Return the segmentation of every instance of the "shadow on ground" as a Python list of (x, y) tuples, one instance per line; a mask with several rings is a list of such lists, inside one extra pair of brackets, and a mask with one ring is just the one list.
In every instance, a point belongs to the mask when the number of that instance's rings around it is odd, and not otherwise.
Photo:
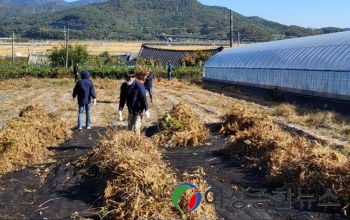
[(346, 115), (349, 115), (350, 101), (339, 100), (328, 98), (312, 96), (301, 94), (280, 91), (283, 96), (283, 101), (267, 101), (272, 98), (269, 95), (269, 90), (261, 88), (248, 86), (230, 84), (226, 83), (210, 82), (204, 82), (200, 81), (196, 83), (206, 90), (220, 94), (237, 99), (255, 103), (256, 104), (268, 107), (271, 107), (279, 105), (283, 103), (295, 104), (298, 108), (296, 109), (304, 108), (325, 111), (332, 111)]

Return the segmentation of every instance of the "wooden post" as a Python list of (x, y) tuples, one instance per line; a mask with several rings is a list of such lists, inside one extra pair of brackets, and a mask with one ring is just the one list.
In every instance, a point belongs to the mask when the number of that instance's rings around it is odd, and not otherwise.
[(68, 50), (69, 42), (68, 44), (69, 39), (68, 41), (69, 37), (69, 28), (67, 32), (66, 45), (66, 69), (68, 66)]
[(67, 67), (67, 32), (65, 26), (64, 27), (64, 32), (63, 30), (64, 36), (64, 42), (65, 44), (66, 54), (65, 67)]
[(15, 36), (13, 31), (12, 36), (12, 61), (14, 64), (14, 42)]
[(233, 45), (233, 17), (232, 10), (230, 10), (230, 45), (231, 49)]

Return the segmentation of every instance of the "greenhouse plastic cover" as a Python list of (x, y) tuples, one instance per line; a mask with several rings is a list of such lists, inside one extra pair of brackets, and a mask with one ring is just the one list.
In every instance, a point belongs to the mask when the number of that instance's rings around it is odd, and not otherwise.
[(342, 32), (284, 40), (261, 43), (230, 48), (218, 53), (212, 57), (205, 63), (204, 68), (242, 68), (275, 69), (288, 69), (311, 70), (336, 71), (349, 71), (350, 67), (350, 31)]

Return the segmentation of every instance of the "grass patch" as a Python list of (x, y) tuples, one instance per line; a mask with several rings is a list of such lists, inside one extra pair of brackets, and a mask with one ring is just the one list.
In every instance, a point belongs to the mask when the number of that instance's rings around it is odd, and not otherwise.
[(339, 135), (350, 139), (350, 119), (348, 116), (332, 111), (324, 111), (305, 106), (300, 106), (289, 104), (284, 103), (279, 105), (278, 105), (268, 112), (269, 115), (283, 118), (290, 123), (302, 125), (311, 128), (323, 130), (335, 135)]
[(22, 86), (25, 88), (29, 88), (33, 85), (30, 83), (26, 83)]
[(283, 117), (289, 117), (297, 114), (296, 109), (297, 107), (295, 105), (283, 103), (284, 104), (280, 104), (273, 108), (273, 109), (271, 113), (272, 116)]
[(51, 84), (61, 86), (71, 86), (72, 82), (68, 80), (59, 80), (57, 81), (52, 81)]
[(346, 156), (350, 157), (350, 148), (344, 148), (339, 151), (344, 154)]

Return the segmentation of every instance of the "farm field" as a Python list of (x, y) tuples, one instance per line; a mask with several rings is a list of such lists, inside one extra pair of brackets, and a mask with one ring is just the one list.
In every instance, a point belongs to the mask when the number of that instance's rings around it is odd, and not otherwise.
[[(349, 117), (341, 116), (333, 112), (305, 112), (298, 115), (296, 107), (286, 104), (276, 104), (248, 96), (230, 88), (224, 88), (207, 84), (200, 81), (194, 82), (175, 80), (170, 82), (164, 79), (156, 79), (154, 83), (154, 103), (150, 103), (150, 118), (144, 120), (147, 138), (154, 133), (154, 124), (177, 104), (182, 103), (187, 103), (198, 118), (211, 129), (211, 136), (198, 147), (169, 147), (164, 150), (165, 159), (180, 172), (190, 172), (195, 166), (202, 167), (206, 173), (205, 180), (215, 189), (222, 187), (229, 188), (240, 186), (261, 187), (271, 187), (264, 177), (265, 173), (247, 168), (241, 164), (228, 166), (230, 160), (220, 153), (225, 145), (226, 138), (221, 138), (218, 132), (223, 124), (225, 114), (231, 111), (233, 107), (242, 110), (242, 114), (249, 109), (258, 114), (267, 114), (280, 123), (294, 128), (308, 136), (312, 136), (314, 140), (320, 140), (323, 146), (337, 147), (342, 146), (342, 152), (349, 155), (349, 147), (347, 129), (349, 129)], [(40, 79), (28, 78), (0, 82), (0, 127), (4, 126), (9, 118), (16, 117), (20, 114), (20, 110), (30, 105), (38, 105), (48, 112), (55, 112), (63, 121), (67, 129), (75, 129), (77, 118), (77, 103), (71, 96), (74, 85), (74, 79)], [(90, 134), (85, 128), (80, 135), (72, 130), (72, 147), (74, 141), (79, 141), (75, 137), (85, 138), (85, 145), (97, 144), (98, 135), (92, 132), (98, 131), (103, 133), (103, 129), (112, 125), (125, 126), (126, 122), (118, 122), (119, 89), (122, 81), (105, 79), (93, 79), (97, 95), (97, 105), (92, 107), (91, 117), (92, 127)], [(273, 208), (255, 210), (251, 207), (247, 207), (241, 210), (237, 214), (235, 209), (222, 209), (216, 204), (217, 215), (229, 219), (241, 219), (245, 217), (252, 219), (263, 216), (267, 219), (286, 218), (312, 218), (316, 216), (317, 219), (342, 219), (341, 215), (319, 209), (301, 210), (291, 209), (282, 213)], [(48, 213), (52, 214), (58, 207), (49, 207), (47, 203), (47, 209), (42, 209), (44, 203), (53, 200), (49, 196), (45, 201), (41, 200), (40, 203), (32, 203), (40, 206), (33, 209), (33, 215), (37, 216), (39, 212), (43, 214)], [(0, 216), (12, 215), (24, 209), (19, 206), (9, 206), (7, 210), (15, 209), (7, 212), (0, 206)], [(50, 166), (41, 176), (42, 182), (38, 181), (37, 186), (43, 185), (47, 174), (56, 167)], [(1, 188), (0, 195), (6, 195), (7, 184), (5, 175), (5, 179), (0, 180)], [(315, 129), (319, 124), (326, 125), (319, 129)], [(19, 202), (13, 198), (12, 204)], [(127, 114), (124, 107), (124, 118)], [(11, 182), (15, 177), (10, 176)], [(188, 157), (182, 157), (185, 153)], [(260, 120), (258, 116), (256, 120)]]
[[(136, 53), (140, 51), (142, 44), (148, 42), (127, 42), (105, 41), (79, 41), (73, 40), (68, 43), (72, 45), (88, 45), (88, 50), (91, 55), (98, 55), (106, 51), (107, 51), (111, 54), (118, 53)], [(60, 45), (64, 45), (64, 41), (33, 41), (29, 43), (24, 45), (15, 43), (14, 48), (14, 52), (19, 56), (28, 56), (29, 53), (39, 53), (47, 54), (54, 46), (59, 47)], [(195, 50), (216, 48), (218, 46), (205, 46), (173, 45), (163, 45), (154, 45), (153, 47), (166, 49), (177, 50)], [(0, 56), (12, 56), (12, 46), (10, 42), (7, 42), (7, 44), (0, 44)]]

